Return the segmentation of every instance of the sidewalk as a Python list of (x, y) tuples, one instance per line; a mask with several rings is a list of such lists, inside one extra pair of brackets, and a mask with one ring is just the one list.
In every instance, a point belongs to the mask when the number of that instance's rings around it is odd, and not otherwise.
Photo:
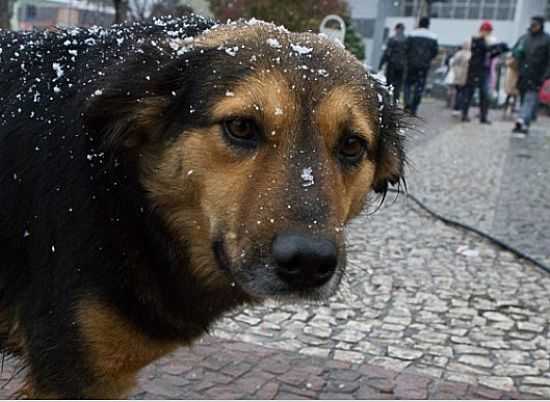
[[(349, 267), (341, 291), (329, 301), (316, 305), (267, 305), (236, 312), (220, 322), (208, 337), (191, 349), (182, 349), (145, 369), (133, 397), (137, 399), (315, 399), (400, 399), (525, 399), (550, 398), (550, 275), (475, 236), (447, 226), (426, 215), (403, 196), (395, 200), (390, 193), (384, 206), (373, 214), (377, 202), (353, 224), (349, 232)], [(550, 229), (550, 124), (549, 120), (541, 120), (526, 140), (511, 138), (510, 123), (497, 122), (488, 127), (473, 123), (466, 125), (452, 122), (448, 112), (436, 102), (422, 109), (429, 120), (426, 134), (414, 135), (410, 143), (409, 191), (443, 214), (503, 237), (548, 264), (550, 260), (548, 244)], [(14, 368), (8, 361), (0, 381), (5, 381)], [(5, 397), (15, 383), (11, 382), (0, 391), (0, 397)]]

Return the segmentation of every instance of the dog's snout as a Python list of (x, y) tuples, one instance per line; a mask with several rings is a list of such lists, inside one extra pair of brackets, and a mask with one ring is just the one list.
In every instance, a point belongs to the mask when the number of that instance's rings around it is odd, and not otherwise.
[(277, 235), (272, 244), (272, 255), (277, 265), (277, 272), (278, 276), (291, 286), (300, 287), (307, 287), (320, 286), (329, 280), (333, 275), (338, 263), (338, 256), (336, 244), (330, 240), (322, 238), (315, 238), (299, 233), (282, 233)]

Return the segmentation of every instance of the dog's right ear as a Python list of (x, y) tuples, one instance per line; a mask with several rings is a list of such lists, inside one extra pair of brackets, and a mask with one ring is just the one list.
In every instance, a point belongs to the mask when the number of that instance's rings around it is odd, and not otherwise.
[(103, 145), (111, 149), (130, 150), (138, 148), (143, 144), (158, 141), (159, 137), (165, 134), (166, 125), (170, 120), (167, 115), (175, 102), (179, 102), (181, 109), (178, 114), (181, 119), (188, 93), (185, 89), (192, 73), (189, 69), (198, 68), (192, 63), (196, 60), (194, 52), (186, 53), (183, 61), (172, 53), (153, 47), (147, 47), (127, 61), (106, 72), (103, 80), (99, 82), (86, 99), (82, 118), (84, 125), (94, 137), (98, 137)]
[(169, 95), (158, 85), (162, 82), (162, 71), (149, 67), (152, 60), (148, 60), (142, 54), (140, 59), (130, 60), (114, 71), (105, 72), (105, 79), (99, 82), (97, 86), (85, 101), (84, 111), (82, 115), (83, 123), (91, 135), (99, 138), (104, 146), (123, 149), (131, 149), (137, 147), (145, 142), (153, 140), (158, 133), (157, 122), (161, 120), (164, 112), (169, 102)]
[(388, 189), (389, 185), (398, 185), (405, 182), (404, 169), (406, 163), (405, 146), (405, 139), (402, 128), (405, 123), (404, 113), (390, 100), (390, 97), (385, 89), (380, 89), (380, 94), (383, 98), (384, 103), (378, 132), (379, 133), (376, 162), (377, 160), (373, 188), (374, 191), (385, 196)]

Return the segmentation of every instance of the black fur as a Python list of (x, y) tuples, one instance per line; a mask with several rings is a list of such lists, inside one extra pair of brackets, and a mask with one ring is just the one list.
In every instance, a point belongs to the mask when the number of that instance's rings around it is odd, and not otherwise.
[[(176, 57), (159, 43), (168, 37), (179, 38), (194, 36), (213, 26), (214, 22), (198, 17), (182, 20), (162, 20), (149, 24), (117, 27), (111, 30), (66, 30), (25, 33), (0, 32), (0, 256), (0, 303), (4, 351), (17, 353), (21, 350), (8, 335), (9, 327), (18, 321), (35, 387), (65, 397), (86, 397), (83, 390), (92, 385), (75, 314), (75, 305), (83, 296), (99, 299), (114, 307), (149, 337), (187, 342), (202, 334), (214, 318), (248, 297), (237, 289), (224, 295), (213, 294), (181, 267), (188, 265), (189, 253), (171, 238), (163, 222), (148, 202), (138, 176), (137, 166), (146, 155), (127, 145), (129, 140), (152, 144), (161, 136), (164, 144), (191, 124), (198, 126), (212, 124), (206, 111), (213, 100), (225, 93), (226, 87), (216, 84), (214, 66), (222, 66), (225, 84), (238, 80), (251, 71), (244, 63), (227, 63), (227, 56), (216, 50), (191, 50)], [(403, 158), (402, 141), (394, 109), (387, 106), (378, 122), (381, 140), (377, 154), (380, 159), (385, 152), (396, 152)], [(155, 99), (162, 99), (161, 119), (164, 123), (136, 133), (141, 124), (135, 110)], [(389, 181), (383, 181), (374, 190), (385, 193)], [(392, 185), (399, 181), (401, 174), (388, 179)], [(182, 295), (188, 300), (208, 303), (182, 303)], [(372, 115), (378, 115), (375, 102)], [(243, 57), (251, 56), (242, 49)]]

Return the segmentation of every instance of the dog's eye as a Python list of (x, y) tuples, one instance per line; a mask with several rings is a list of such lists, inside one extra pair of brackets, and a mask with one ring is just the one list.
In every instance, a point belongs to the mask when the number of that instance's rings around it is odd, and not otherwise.
[(354, 134), (350, 135), (347, 135), (341, 140), (337, 150), (338, 154), (338, 157), (342, 163), (349, 165), (355, 165), (359, 163), (363, 158), (367, 150), (367, 142), (362, 138)]
[(258, 129), (254, 121), (250, 119), (240, 118), (234, 118), (223, 121), (223, 127), (225, 136), (234, 144), (245, 147), (253, 147), (256, 145), (258, 138)]

